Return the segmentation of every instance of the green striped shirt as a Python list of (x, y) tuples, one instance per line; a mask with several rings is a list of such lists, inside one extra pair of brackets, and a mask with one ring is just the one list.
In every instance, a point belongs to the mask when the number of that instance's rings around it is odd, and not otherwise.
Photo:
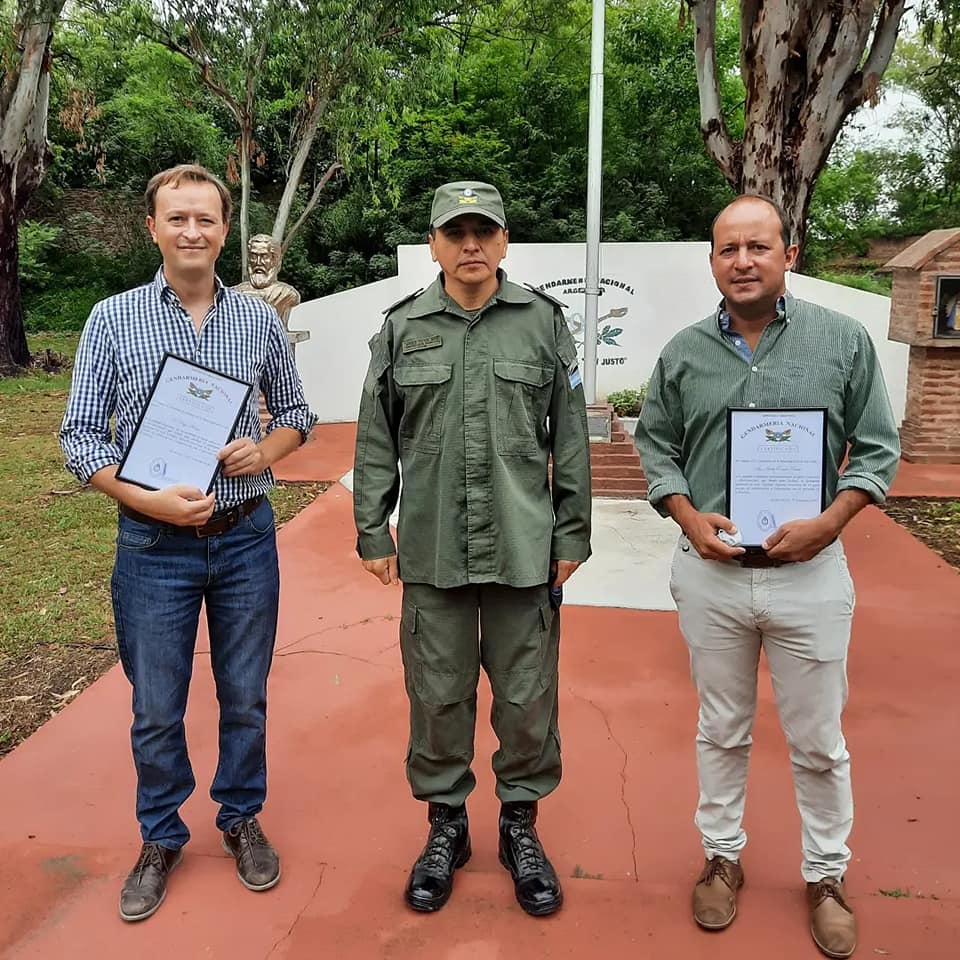
[[(652, 374), (635, 435), (649, 486), (648, 499), (663, 516), (668, 515), (660, 501), (673, 494), (685, 494), (699, 511), (726, 514), (726, 419), (728, 407), (765, 408), (827, 407), (826, 502), (828, 506), (840, 490), (856, 488), (867, 492), (875, 502), (882, 502), (899, 464), (899, 436), (874, 346), (865, 328), (854, 319), (786, 294), (785, 310), (766, 327), (751, 360), (747, 360), (721, 333), (717, 312), (678, 333), (665, 347)], [(845, 455), (849, 459), (840, 474)]]

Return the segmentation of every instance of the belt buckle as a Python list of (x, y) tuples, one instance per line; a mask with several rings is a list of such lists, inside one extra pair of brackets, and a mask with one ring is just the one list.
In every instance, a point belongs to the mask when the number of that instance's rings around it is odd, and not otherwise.
[(206, 524), (194, 528), (197, 538), (205, 538), (215, 535), (219, 535), (228, 531), (237, 525), (240, 519), (240, 507), (236, 506), (208, 520)]

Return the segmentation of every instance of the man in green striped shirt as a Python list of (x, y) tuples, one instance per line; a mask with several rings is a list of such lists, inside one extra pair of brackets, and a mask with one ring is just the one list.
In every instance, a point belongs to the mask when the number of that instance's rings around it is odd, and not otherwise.
[[(853, 810), (848, 754), (840, 725), (847, 694), (846, 661), (855, 594), (838, 534), (866, 504), (883, 501), (899, 460), (898, 433), (874, 347), (865, 329), (853, 319), (787, 294), (784, 280), (799, 251), (787, 235), (781, 210), (765, 197), (741, 196), (720, 213), (713, 225), (709, 263), (723, 300), (717, 312), (676, 335), (663, 350), (652, 375), (636, 436), (649, 486), (649, 500), (662, 515), (673, 517), (682, 531), (671, 569), (671, 584), (700, 702), (697, 747), (700, 796), (696, 817), (707, 859), (692, 894), (695, 921), (704, 929), (721, 930), (733, 921), (743, 874), (739, 856), (747, 840), (742, 824), (760, 648), (766, 655), (782, 725), (789, 747), (802, 829), (802, 875), (806, 883), (812, 935), (819, 949), (829, 957), (849, 957), (856, 947), (856, 924), (843, 887)], [(737, 529), (726, 513), (728, 407), (763, 410), (826, 407), (825, 509), (815, 518), (789, 521), (770, 531), (759, 552), (736, 545)]]

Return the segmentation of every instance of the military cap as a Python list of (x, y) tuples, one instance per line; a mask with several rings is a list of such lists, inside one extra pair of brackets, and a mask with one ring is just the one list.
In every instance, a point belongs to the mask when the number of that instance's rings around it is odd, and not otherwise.
[(506, 221), (500, 192), (492, 185), (476, 181), (460, 181), (443, 185), (436, 190), (433, 201), (430, 222), (430, 228), (438, 228), (456, 217), (467, 214), (476, 214), (491, 220), (501, 227), (506, 227)]

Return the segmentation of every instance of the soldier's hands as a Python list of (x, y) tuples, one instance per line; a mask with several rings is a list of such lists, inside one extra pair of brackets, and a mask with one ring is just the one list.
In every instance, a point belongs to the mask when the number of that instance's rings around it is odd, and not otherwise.
[(807, 561), (814, 557), (836, 537), (837, 531), (833, 525), (819, 517), (806, 520), (796, 520), (785, 523), (772, 533), (764, 542), (762, 546), (771, 558), (787, 562)]
[(683, 517), (682, 528), (687, 538), (703, 559), (722, 560), (732, 560), (746, 553), (744, 548), (739, 546), (730, 546), (722, 542), (717, 536), (718, 530), (724, 530), (733, 535), (737, 527), (729, 518), (717, 513), (701, 513), (692, 509)]
[(228, 477), (258, 474), (264, 471), (267, 466), (261, 447), (252, 438), (242, 437), (231, 442), (218, 453), (218, 458), (223, 464), (223, 474)]
[(551, 586), (558, 587), (563, 585), (576, 570), (580, 564), (578, 561), (558, 560), (553, 560), (550, 565), (551, 581)]
[(398, 582), (398, 568), (397, 555), (373, 560), (362, 560), (362, 564), (364, 569), (376, 577), (385, 585), (394, 584)]
[(215, 503), (215, 496), (212, 492), (207, 496), (198, 488), (183, 484), (177, 484), (155, 491), (144, 491), (142, 497), (138, 499), (136, 504), (130, 503), (134, 508), (159, 521), (179, 526), (200, 526), (207, 522), (214, 511)]

